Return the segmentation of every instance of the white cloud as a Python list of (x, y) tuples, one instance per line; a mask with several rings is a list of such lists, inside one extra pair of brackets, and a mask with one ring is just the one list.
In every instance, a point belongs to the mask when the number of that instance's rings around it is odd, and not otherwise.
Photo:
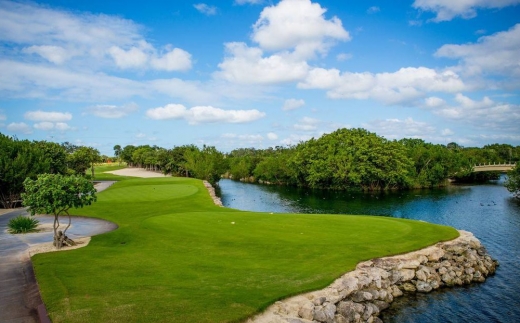
[(208, 106), (196, 106), (189, 109), (180, 104), (169, 104), (165, 106), (147, 110), (146, 114), (149, 118), (158, 120), (171, 119), (186, 119), (190, 124), (209, 123), (221, 122), (222, 123), (245, 123), (254, 121), (264, 117), (266, 114), (255, 109), (251, 110), (225, 110)]
[(38, 46), (34, 45), (34, 46), (27, 47), (22, 50), (23, 53), (32, 54), (37, 54), (51, 62), (55, 64), (60, 65), (67, 61), (67, 60), (74, 55), (69, 51), (62, 47), (58, 46), (54, 46), (44, 45)]
[(415, 0), (412, 6), (417, 9), (425, 11), (430, 11), (436, 13), (436, 17), (431, 20), (437, 22), (448, 21), (458, 16), (462, 17), (464, 19), (469, 19), (477, 16), (477, 9), (498, 9), (513, 5), (519, 4), (520, 0), (465, 0), (461, 1), (443, 0)]
[(217, 13), (217, 8), (214, 6), (210, 6), (204, 3), (199, 3), (193, 5), (195, 9), (201, 13), (202, 13), (209, 16), (218, 14)]
[(68, 121), (72, 119), (72, 114), (68, 112), (64, 113), (60, 112), (49, 112), (38, 110), (36, 111), (29, 111), (24, 114), (24, 118), (28, 120), (37, 121), (46, 121), (53, 122)]
[(435, 56), (440, 57), (446, 57), (456, 59), (460, 59), (465, 72), (469, 74), (482, 73), (502, 74), (507, 75), (520, 76), (520, 66), (519, 62), (520, 52), (520, 24), (517, 24), (506, 31), (499, 32), (489, 36), (484, 36), (479, 38), (477, 43), (467, 44), (462, 45), (450, 44), (444, 45), (436, 51)]
[(302, 99), (287, 99), (286, 101), (285, 99), (284, 105), (282, 109), (285, 111), (297, 109), (305, 105), (305, 101)]
[(278, 135), (276, 133), (270, 132), (267, 134), (267, 138), (270, 140), (276, 140), (278, 139)]
[(46, 131), (48, 131), (54, 129), (54, 124), (53, 122), (49, 122), (45, 121), (46, 122), (40, 122), (33, 125), (35, 129)]
[(427, 106), (435, 114), (449, 120), (454, 120), (472, 125), (479, 129), (484, 129), (503, 132), (513, 132), (518, 133), (518, 124), (520, 124), (520, 105), (505, 103), (499, 103), (495, 102), (488, 97), (483, 97), (480, 101), (472, 99), (458, 92), (454, 98), (454, 104), (450, 104), (446, 102), (442, 105), (431, 106)]
[(253, 30), (252, 39), (259, 44), (262, 49), (273, 51), (277, 51), (293, 49), (296, 56), (303, 58), (311, 58), (318, 52), (325, 55), (336, 40), (346, 41), (350, 40), (350, 34), (343, 28), (341, 20), (336, 17), (327, 20), (324, 16), (326, 9), (322, 8), (318, 3), (313, 3), (309, 0), (282, 0), (276, 5), (264, 8), (260, 15), (260, 17), (253, 26)]
[(114, 60), (117, 66), (123, 69), (132, 68), (141, 68), (145, 66), (148, 60), (148, 56), (143, 50), (136, 47), (133, 47), (126, 51), (117, 46), (112, 46), (108, 51)]
[(76, 128), (71, 127), (66, 123), (61, 122), (57, 122), (55, 125), (55, 129), (60, 131), (73, 130)]
[(436, 132), (436, 128), (425, 122), (416, 121), (411, 118), (407, 118), (403, 120), (393, 118), (395, 119), (376, 120), (364, 125), (368, 130), (376, 132), (379, 135), (383, 136), (388, 139), (415, 138), (423, 138), (434, 135)]
[(303, 117), (305, 118), (300, 119), (298, 123), (294, 125), (295, 130), (306, 131), (313, 131), (317, 130), (317, 126), (322, 122), (320, 120), (308, 117)]
[(436, 97), (429, 97), (425, 99), (425, 103), (426, 107), (433, 108), (442, 106), (446, 104), (446, 101), (440, 98)]
[(168, 52), (161, 57), (152, 58), (151, 63), (152, 67), (158, 70), (173, 71), (185, 71), (191, 69), (192, 65), (191, 56), (188, 52), (183, 50), (179, 48), (175, 48)]
[(32, 132), (32, 130), (30, 126), (22, 122), (18, 123), (13, 122), (8, 125), (7, 126), (7, 130), (14, 133), (27, 134), (31, 134)]
[(380, 8), (376, 6), (373, 6), (369, 8), (368, 7), (367, 12), (369, 14), (374, 14), (380, 12)]
[(448, 70), (440, 72), (426, 67), (410, 68), (402, 68), (395, 72), (391, 73), (373, 73), (367, 72), (361, 73), (341, 72), (336, 69), (328, 69), (316, 68), (310, 71), (307, 78), (297, 86), (303, 89), (323, 89), (328, 90), (327, 94), (329, 98), (342, 99), (375, 99), (383, 102), (387, 104), (395, 104), (408, 102), (424, 96), (429, 92), (455, 92), (464, 90), (466, 87), (458, 75), (452, 71)]
[(239, 5), (250, 4), (260, 4), (264, 2), (264, 0), (235, 0), (235, 3)]
[(237, 139), (241, 141), (253, 143), (260, 142), (264, 140), (263, 136), (257, 134), (253, 135), (249, 134), (238, 134), (230, 133), (226, 133), (222, 135), (221, 134), (221, 138), (228, 139)]
[(46, 131), (56, 130), (61, 131), (73, 130), (75, 128), (70, 127), (67, 123), (61, 122), (55, 122), (57, 123), (45, 121), (44, 122), (40, 122), (33, 125), (34, 128), (39, 130)]
[(352, 54), (348, 53), (341, 53), (337, 55), (336, 58), (339, 61), (345, 61), (350, 59), (354, 56)]
[(310, 136), (312, 135), (304, 135), (290, 134), (289, 136), (279, 142), (284, 145), (295, 145), (301, 142), (307, 141), (314, 137)]
[(86, 113), (94, 115), (98, 117), (105, 118), (121, 118), (138, 110), (138, 105), (134, 103), (130, 103), (122, 106), (108, 105), (98, 105), (89, 107), (85, 109)]
[(454, 135), (454, 132), (451, 130), (447, 128), (445, 129), (443, 129), (441, 133), (441, 135), (445, 136), (449, 136)]
[(245, 84), (272, 84), (295, 81), (303, 79), (306, 75), (309, 68), (306, 62), (295, 60), (287, 55), (281, 54), (274, 54), (267, 57), (263, 57), (263, 51), (259, 48), (249, 47), (244, 43), (226, 43), (226, 49), (227, 55), (222, 63), (218, 65), (221, 70), (215, 73), (215, 77), (236, 83)]
[(0, 113), (0, 121), (4, 121), (7, 120), (7, 116), (4, 114)]

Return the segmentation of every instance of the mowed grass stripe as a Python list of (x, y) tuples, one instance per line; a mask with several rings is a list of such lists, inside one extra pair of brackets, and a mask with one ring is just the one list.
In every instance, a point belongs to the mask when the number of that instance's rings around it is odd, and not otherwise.
[(102, 218), (118, 223), (119, 230), (93, 237), (89, 247), (58, 253), (40, 254), (32, 258), (44, 301), (53, 322), (239, 322), (265, 308), (276, 300), (299, 293), (324, 287), (342, 274), (354, 268), (359, 261), (382, 256), (407, 252), (444, 240), (455, 238), (459, 234), (453, 228), (415, 221), (380, 217), (330, 215), (276, 214), (239, 211), (215, 206), (200, 180), (186, 178), (155, 178), (151, 179), (129, 179), (115, 184), (106, 191), (100, 193), (98, 202), (92, 206), (73, 211), (78, 214)]

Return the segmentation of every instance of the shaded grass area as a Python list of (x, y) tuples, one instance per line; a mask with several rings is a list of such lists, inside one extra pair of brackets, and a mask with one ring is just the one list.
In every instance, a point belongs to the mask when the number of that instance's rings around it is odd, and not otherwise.
[(358, 262), (372, 258), (415, 250), (440, 241), (454, 238), (459, 235), (454, 228), (415, 221), (382, 217), (327, 215), (276, 214), (239, 211), (215, 206), (200, 180), (186, 178), (155, 178), (151, 179), (129, 179), (117, 183), (98, 195), (98, 202), (89, 207), (73, 211), (74, 213), (107, 219), (120, 225), (116, 231), (93, 237), (88, 247), (59, 253), (39, 254), (32, 258), (44, 302), (53, 322), (239, 322), (264, 309), (276, 300), (299, 293), (324, 287), (342, 274), (353, 269)]

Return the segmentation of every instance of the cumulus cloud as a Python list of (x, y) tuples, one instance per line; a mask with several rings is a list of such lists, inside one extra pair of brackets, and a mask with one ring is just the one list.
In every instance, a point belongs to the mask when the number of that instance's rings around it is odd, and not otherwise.
[(30, 126), (22, 122), (18, 123), (14, 122), (7, 125), (7, 130), (13, 133), (18, 134), (31, 134), (32, 132), (32, 130)]
[(331, 69), (315, 68), (310, 71), (306, 79), (298, 84), (298, 87), (304, 89), (326, 89), (328, 97), (338, 99), (374, 99), (389, 104), (405, 103), (424, 96), (429, 92), (455, 92), (464, 90), (466, 86), (460, 78), (455, 72), (449, 70), (443, 71), (438, 71), (424, 67), (410, 68), (402, 68), (395, 72), (391, 73), (373, 73), (367, 72), (361, 73), (341, 72), (336, 69)]
[(517, 24), (506, 31), (499, 32), (489, 36), (480, 37), (476, 43), (465, 44), (461, 45), (453, 44), (448, 44), (441, 47), (436, 51), (435, 56), (456, 59), (460, 59), (464, 71), (469, 74), (485, 73), (520, 76), (520, 66), (519, 62), (520, 52), (520, 24)]
[(135, 47), (125, 50), (117, 46), (112, 46), (108, 51), (114, 60), (117, 66), (123, 69), (132, 68), (140, 68), (145, 66), (148, 60), (148, 56), (142, 49)]
[(519, 4), (520, 0), (467, 0), (461, 1), (439, 0), (415, 0), (412, 6), (417, 9), (434, 12), (437, 16), (431, 20), (435, 22), (448, 21), (458, 16), (462, 17), (464, 19), (469, 19), (477, 16), (477, 9), (498, 9), (513, 5)]
[(179, 48), (175, 48), (160, 57), (155, 57), (151, 59), (151, 66), (155, 69), (159, 70), (172, 71), (185, 71), (191, 69), (192, 65), (191, 54)]
[(147, 110), (146, 114), (149, 118), (157, 120), (174, 119), (186, 119), (190, 124), (209, 123), (214, 123), (218, 122), (223, 123), (246, 123), (254, 121), (264, 117), (266, 114), (255, 109), (251, 110), (224, 110), (219, 108), (215, 108), (211, 106), (196, 106), (189, 109), (180, 104), (169, 104), (165, 106)]
[(33, 45), (34, 46), (27, 47), (22, 50), (23, 53), (32, 54), (37, 54), (49, 61), (55, 64), (60, 65), (65, 62), (74, 55), (72, 52), (60, 46), (44, 45), (39, 46)]
[(235, 3), (239, 5), (250, 4), (260, 4), (264, 2), (264, 0), (235, 0)]
[(452, 104), (444, 101), (442, 104), (429, 105), (425, 101), (425, 108), (429, 108), (435, 114), (449, 120), (454, 120), (472, 125), (481, 129), (493, 129), (493, 131), (510, 131), (518, 133), (518, 124), (520, 124), (520, 105), (494, 101), (488, 97), (484, 97), (480, 100), (475, 100), (458, 92), (454, 98)]
[(217, 13), (217, 8), (214, 6), (210, 6), (204, 3), (199, 3), (193, 5), (196, 10), (203, 14), (208, 15), (206, 16), (216, 15)]
[(296, 81), (303, 79), (306, 75), (309, 67), (305, 61), (296, 60), (288, 55), (280, 54), (274, 54), (263, 58), (263, 51), (259, 48), (253, 47), (249, 47), (244, 43), (235, 43), (226, 43), (226, 56), (223, 62), (218, 65), (221, 70), (213, 74), (218, 78), (226, 80), (230, 82), (245, 84), (272, 84)]
[[(37, 55), (49, 62), (62, 66), (67, 61), (67, 68), (72, 69), (88, 67), (90, 70), (102, 68), (114, 64), (120, 69), (135, 68), (152, 68), (170, 71), (175, 70), (185, 70), (191, 68), (191, 56), (181, 49), (175, 49), (163, 55), (143, 38), (142, 32), (143, 28), (132, 21), (109, 15), (82, 13), (74, 13), (62, 10), (52, 9), (32, 3), (3, 2), (0, 11), (0, 41), (5, 41), (24, 46), (21, 52), (28, 55)], [(172, 63), (172, 58), (179, 59), (179, 66)], [(16, 52), (8, 53), (15, 56)], [(189, 64), (185, 63), (189, 59)]]
[(369, 130), (375, 132), (379, 135), (383, 136), (388, 139), (415, 138), (426, 138), (436, 134), (437, 132), (436, 128), (425, 122), (417, 121), (412, 118), (407, 118), (403, 120), (395, 118), (390, 119), (380, 120), (375, 120), (369, 123), (362, 125)]
[(310, 135), (304, 135), (290, 134), (289, 136), (281, 140), (281, 144), (286, 145), (295, 145), (301, 142), (307, 141), (314, 137)]
[(344, 41), (350, 40), (350, 34), (343, 28), (341, 20), (335, 16), (330, 19), (326, 19), (324, 15), (326, 10), (317, 3), (313, 3), (309, 0), (282, 0), (276, 5), (270, 6), (263, 9), (258, 20), (253, 26), (253, 30), (252, 39), (263, 49), (271, 51), (277, 51), (293, 49), (297, 56), (304, 58), (311, 58), (318, 52), (325, 55), (332, 44), (337, 40)]
[(267, 134), (267, 138), (270, 140), (276, 140), (278, 139), (278, 135), (276, 133), (270, 132)]
[(138, 110), (138, 105), (134, 103), (130, 103), (122, 106), (110, 105), (97, 105), (89, 107), (85, 109), (85, 113), (94, 115), (98, 117), (105, 118), (110, 118), (115, 119), (124, 117)]
[(37, 121), (46, 121), (55, 122), (68, 121), (72, 119), (72, 114), (68, 112), (63, 113), (61, 112), (48, 112), (40, 110), (36, 110), (38, 111), (29, 111), (24, 114), (24, 118), (28, 120)]
[(321, 122), (320, 120), (308, 117), (303, 117), (305, 118), (300, 119), (298, 123), (293, 126), (295, 130), (306, 131), (315, 131)]
[(297, 109), (305, 105), (305, 101), (302, 99), (287, 99), (289, 100), (285, 100), (284, 105), (282, 109), (285, 111)]
[(337, 55), (336, 58), (339, 61), (345, 61), (350, 59), (354, 56), (352, 54), (348, 53), (341, 53)]

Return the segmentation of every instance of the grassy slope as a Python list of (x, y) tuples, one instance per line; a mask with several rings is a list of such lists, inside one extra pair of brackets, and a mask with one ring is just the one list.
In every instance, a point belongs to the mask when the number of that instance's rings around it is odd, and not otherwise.
[(116, 231), (94, 237), (89, 247), (65, 252), (35, 255), (33, 261), (43, 298), (53, 322), (228, 322), (239, 321), (263, 309), (276, 300), (292, 294), (324, 287), (345, 272), (354, 268), (359, 261), (381, 256), (406, 252), (458, 236), (453, 228), (420, 222), (382, 217), (328, 215), (270, 214), (238, 211), (214, 206), (201, 182), (193, 179), (179, 178), (160, 178), (156, 179), (129, 179), (115, 184), (105, 192), (100, 193), (97, 204), (74, 213), (103, 218), (117, 223), (120, 227)]

